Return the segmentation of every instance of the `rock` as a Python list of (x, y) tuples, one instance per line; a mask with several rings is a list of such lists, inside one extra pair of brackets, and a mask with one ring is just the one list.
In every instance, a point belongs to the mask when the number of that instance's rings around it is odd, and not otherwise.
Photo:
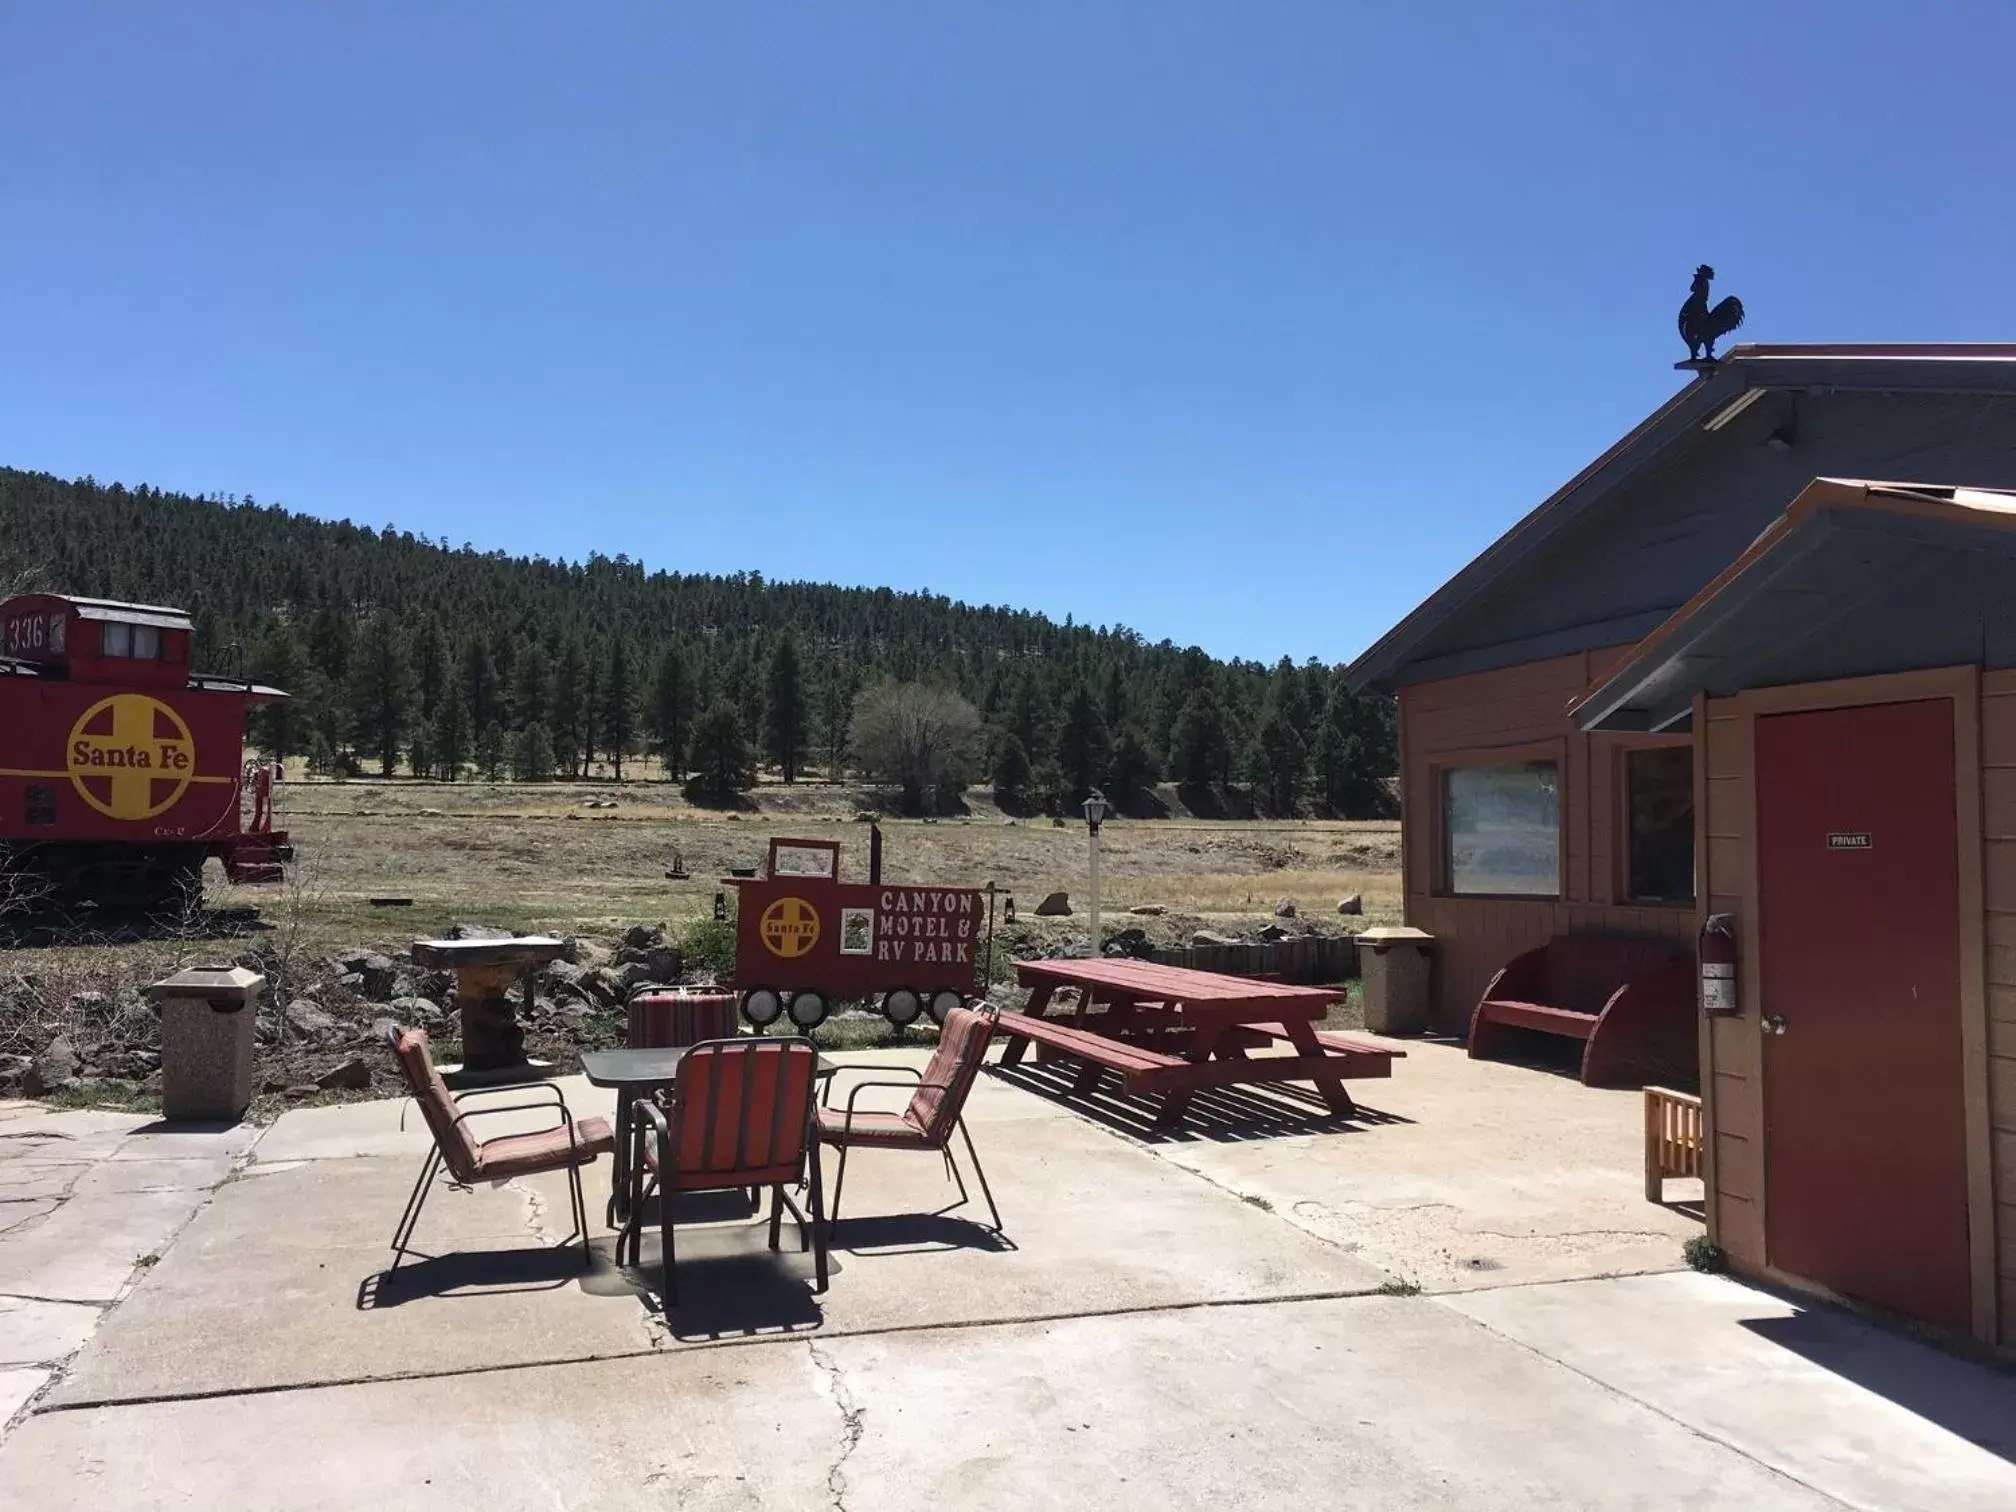
[(855, 823), (875, 823), (879, 817), (876, 811), (869, 810), (859, 810), (855, 816)]
[(350, 972), (342, 975), (336, 980), (336, 987), (356, 995), (364, 995), (365, 979), (361, 973)]
[(1292, 899), (1283, 898), (1277, 901), (1273, 911), (1277, 918), (1293, 918), (1297, 916), (1297, 908)]
[(317, 1077), (316, 1086), (326, 1090), (335, 1089), (360, 1090), (368, 1088), (371, 1082), (371, 1070), (361, 1057), (351, 1056), (337, 1066)]
[(417, 977), (409, 973), (402, 972), (394, 977), (387, 999), (393, 1001), (404, 998), (427, 995)]
[(444, 937), (451, 940), (506, 941), (517, 937), (512, 931), (485, 926), (457, 922), (447, 930)]
[(13, 1095), (21, 1091), (34, 1068), (34, 1058), (19, 1054), (0, 1054), (0, 1095)]
[(1052, 827), (1057, 828), (1062, 828), (1066, 827), (1066, 821), (1061, 817), (1052, 817), (1051, 822)]
[(1165, 906), (1158, 904), (1143, 904), (1132, 907), (1127, 911), (1131, 914), (1138, 916), (1163, 916), (1166, 912)]
[(38, 1096), (68, 1086), (77, 1079), (81, 1063), (80, 1057), (66, 1037), (59, 1035), (35, 1058), (24, 1087), (30, 1096)]
[(681, 954), (677, 950), (662, 946), (641, 950), (627, 946), (618, 952), (616, 964), (623, 969), (641, 965), (645, 973), (641, 978), (631, 972), (627, 978), (633, 985), (640, 980), (669, 984), (678, 980), (683, 964)]
[(1198, 930), (1191, 935), (1189, 943), (1194, 947), (1204, 947), (1230, 945), (1241, 943), (1232, 937), (1208, 930)]
[(416, 995), (396, 998), (388, 1005), (390, 1017), (404, 1027), (417, 1027), (430, 1030), (437, 1028), (446, 1021), (447, 1014), (437, 1003), (428, 998)]
[(287, 1089), (288, 1083), (282, 1078), (268, 1076), (263, 1080), (261, 1089), (264, 1094), (280, 1094)]
[(315, 1097), (320, 1089), (312, 1083), (306, 1084), (293, 1085), (286, 1088), (284, 1095), (291, 1099), (303, 1099)]
[(1363, 911), (1362, 895), (1352, 894), (1341, 900), (1337, 906), (1337, 912), (1341, 915), (1362, 915)]
[(1034, 915), (1042, 917), (1053, 917), (1068, 916), (1072, 914), (1068, 893), (1063, 891), (1056, 891), (1047, 896), (1033, 909)]
[(395, 1020), (389, 1016), (381, 1016), (374, 1019), (367, 1036), (372, 1042), (388, 1046), (391, 1033), (396, 1027), (406, 1027), (397, 1025)]
[[(399, 973), (397, 964), (381, 953), (360, 948), (346, 952), (336, 959), (344, 973), (344, 983), (360, 994), (375, 1001), (383, 1001), (395, 995), (394, 983)], [(349, 979), (353, 977), (358, 979), (354, 984)]]
[(638, 923), (628, 927), (622, 935), (622, 945), (634, 950), (645, 950), (662, 945), (666, 936), (663, 924)]
[(562, 959), (569, 964), (590, 968), (608, 963), (611, 957), (608, 949), (595, 941), (579, 937), (573, 937), (566, 940)]
[(1261, 941), (1271, 943), (1283, 941), (1291, 937), (1291, 932), (1278, 924), (1270, 924), (1259, 929), (1256, 933), (1256, 938)]
[(315, 1042), (339, 1032), (341, 1028), (339, 1021), (311, 999), (296, 999), (286, 1005), (281, 1018), (284, 1029), (281, 1039)]
[(623, 1002), (627, 991), (628, 979), (622, 974), (627, 968), (605, 966), (592, 969), (581, 978), (581, 985), (596, 999), (606, 1005), (613, 1006)]

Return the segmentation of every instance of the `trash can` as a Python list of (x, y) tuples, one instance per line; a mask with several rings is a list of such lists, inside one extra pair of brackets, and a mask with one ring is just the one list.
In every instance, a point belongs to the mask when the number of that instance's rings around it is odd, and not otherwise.
[(715, 988), (668, 988), (641, 992), (629, 999), (626, 1043), (629, 1048), (663, 1048), (689, 1046), (705, 1040), (735, 1037), (738, 1031), (737, 1001), (734, 995)]
[(1365, 1028), (1381, 1035), (1405, 1036), (1423, 1033), (1429, 1025), (1433, 935), (1411, 927), (1374, 927), (1357, 935), (1360, 971), (1364, 984)]
[(265, 976), (240, 967), (188, 968), (145, 989), (161, 1010), (163, 1115), (166, 1120), (234, 1121), (243, 1116), (252, 1097), (254, 1040), (257, 1006), (265, 984)]

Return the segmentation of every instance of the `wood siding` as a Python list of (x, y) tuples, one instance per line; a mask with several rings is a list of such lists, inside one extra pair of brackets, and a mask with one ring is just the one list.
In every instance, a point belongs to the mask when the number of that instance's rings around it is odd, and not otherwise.
[[(1981, 927), (1962, 919), (1962, 956), (1979, 956), (1972, 989), (1963, 985), (1963, 1032), (1987, 1053), (1970, 1056), (1962, 1090), (1970, 1121), (1970, 1230), (1980, 1239), (1976, 1281), (1976, 1335), (2016, 1348), (2016, 672), (1981, 673), (1977, 708), (1971, 673), (1926, 674), (1769, 690), (1730, 699), (1697, 700), (1697, 835), (1704, 912), (1730, 913), (1738, 918), (1740, 1017), (1703, 1020), (1702, 1057), (1710, 1231), (1740, 1270), (1774, 1276), (1766, 1249), (1765, 1106), (1758, 1021), (1760, 984), (1755, 877), (1754, 718), (1777, 708), (1841, 706), (1907, 696), (1953, 696), (1960, 770), (1975, 772), (1974, 753), (1963, 746), (1978, 725), (1978, 791), (1956, 793), (1962, 828), (1963, 901), (1969, 895), (1968, 872), (1977, 876)], [(1980, 837), (1978, 864), (1967, 854), (1976, 822)]]
[[(1544, 660), (1507, 669), (1409, 685), (1399, 692), (1402, 782), (1407, 822), (1403, 829), (1403, 890), (1406, 921), (1437, 936), (1432, 1024), (1444, 1032), (1462, 1034), (1490, 976), (1513, 956), (1561, 934), (1597, 932), (1653, 936), (1691, 942), (1698, 924), (1694, 906), (1635, 906), (1618, 902), (1622, 889), (1620, 752), (1648, 742), (1639, 737), (1584, 734), (1565, 716), (1568, 703), (1613, 664), (1626, 647)], [(1557, 899), (1449, 897), (1440, 892), (1440, 770), (1492, 758), (1495, 752), (1505, 759), (1551, 758), (1559, 761), (1561, 896)]]

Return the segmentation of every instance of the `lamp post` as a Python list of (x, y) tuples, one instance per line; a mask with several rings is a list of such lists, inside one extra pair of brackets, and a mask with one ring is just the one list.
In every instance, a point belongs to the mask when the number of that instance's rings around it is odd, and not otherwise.
[(1110, 806), (1100, 790), (1093, 788), (1082, 806), (1088, 826), (1089, 842), (1089, 907), (1092, 955), (1095, 960), (1103, 955), (1100, 930), (1099, 863), (1099, 837), (1101, 824), (1110, 811)]

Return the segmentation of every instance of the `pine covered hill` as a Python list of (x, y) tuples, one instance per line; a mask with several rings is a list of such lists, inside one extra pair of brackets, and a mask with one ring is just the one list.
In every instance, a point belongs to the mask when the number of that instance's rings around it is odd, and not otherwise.
[(197, 669), (266, 681), (295, 695), (263, 717), (253, 736), (275, 755), (303, 754), (322, 772), (404, 769), (436, 775), (673, 777), (720, 799), (753, 782), (757, 761), (785, 780), (850, 771), (890, 781), (915, 805), (979, 779), (1033, 809), (1071, 803), (1096, 784), (1126, 807), (1162, 777), (1208, 792), (1242, 780), (1264, 812), (1369, 816), (1385, 811), (1394, 759), (1391, 704), (1347, 695), (1333, 667), (1217, 661), (1198, 649), (928, 594), (652, 571), (622, 555), (569, 563), (452, 548), (397, 529), (324, 521), (270, 506), (0, 468), (0, 537), (33, 555), (11, 564), (18, 577), (52, 591), (181, 606), (194, 616)]

